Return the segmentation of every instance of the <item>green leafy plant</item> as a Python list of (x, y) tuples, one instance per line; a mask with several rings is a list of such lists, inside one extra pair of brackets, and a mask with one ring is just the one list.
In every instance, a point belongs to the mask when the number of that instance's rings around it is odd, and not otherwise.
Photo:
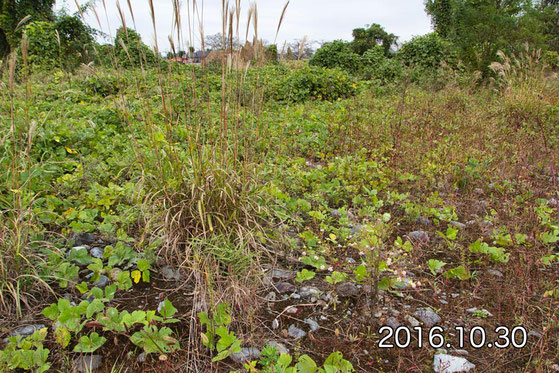
[(334, 271), (333, 271), (331, 275), (326, 277), (325, 280), (327, 282), (333, 285), (345, 281), (347, 278), (347, 274), (342, 272)]
[(491, 260), (497, 263), (507, 263), (510, 258), (510, 254), (506, 252), (504, 248), (498, 247), (489, 246), (488, 244), (478, 240), (469, 246), (469, 250), (473, 253), (481, 253), (489, 256)]
[(437, 272), (439, 270), (446, 265), (446, 263), (442, 261), (434, 259), (430, 259), (428, 262), (429, 267), (432, 274), (435, 275)]
[(135, 283), (137, 283), (141, 280), (146, 283), (150, 282), (150, 272), (149, 270), (151, 267), (150, 263), (147, 260), (143, 259), (139, 259), (137, 262), (137, 267), (138, 269), (131, 272), (131, 276)]
[(295, 280), (300, 283), (306, 281), (307, 281), (315, 277), (316, 273), (312, 271), (306, 270), (308, 269), (303, 269), (302, 271), (298, 272)]
[(465, 266), (461, 265), (459, 266), (448, 270), (442, 275), (448, 278), (457, 278), (461, 280), (467, 280), (471, 278), (471, 273)]
[(217, 355), (212, 358), (214, 362), (222, 360), (234, 353), (241, 352), (241, 340), (236, 338), (234, 332), (230, 332), (227, 327), (231, 323), (230, 306), (226, 303), (219, 303), (216, 307), (211, 319), (205, 311), (198, 314), (199, 319), (201, 324), (205, 326), (206, 332), (201, 334), (203, 344), (212, 351), (217, 351)]
[(43, 328), (34, 332), (31, 336), (26, 337), (20, 336), (13, 336), (8, 338), (7, 345), (0, 352), (0, 367), (2, 371), (9, 371), (19, 369), (30, 370), (41, 373), (49, 370), (51, 365), (47, 360), (49, 356), (50, 350), (42, 347), (47, 335), (47, 329)]
[(367, 268), (364, 264), (362, 264), (358, 266), (354, 271), (355, 280), (360, 283), (367, 279), (369, 275)]
[(78, 341), (73, 350), (74, 352), (91, 353), (95, 352), (98, 349), (106, 342), (106, 338), (101, 336), (97, 332), (93, 332), (89, 335), (85, 336), (81, 336)]

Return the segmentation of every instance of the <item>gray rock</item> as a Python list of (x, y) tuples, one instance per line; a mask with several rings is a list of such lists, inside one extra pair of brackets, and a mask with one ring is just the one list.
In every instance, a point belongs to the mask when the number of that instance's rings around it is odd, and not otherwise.
[(280, 282), (274, 285), (277, 291), (281, 294), (282, 293), (286, 293), (295, 291), (296, 289), (294, 285), (287, 282)]
[(558, 207), (559, 205), (559, 203), (557, 199), (553, 198), (552, 198), (548, 200), (548, 205), (552, 207)]
[(463, 357), (459, 357), (446, 354), (442, 354), (438, 353), (440, 354), (435, 354), (434, 359), (433, 367), (435, 373), (450, 373), (467, 372), (475, 368), (475, 365), (471, 363)]
[(536, 331), (532, 330), (530, 330), (528, 334), (529, 337), (533, 337), (537, 339), (541, 339), (543, 337), (542, 334)]
[(450, 224), (455, 227), (461, 229), (466, 229), (466, 224), (456, 221), (452, 221)]
[(108, 277), (104, 275), (100, 275), (99, 279), (92, 284), (97, 287), (102, 288), (106, 287), (108, 285), (109, 281)]
[(177, 268), (176, 270), (171, 267), (172, 266), (167, 265), (163, 267), (162, 267), (160, 271), (163, 276), (166, 280), (179, 280), (180, 278), (180, 272)]
[(421, 225), (428, 226), (432, 225), (431, 224), (431, 222), (429, 218), (422, 216), (420, 216), (416, 218), (416, 222)]
[(423, 322), (424, 326), (429, 327), (431, 327), (441, 322), (441, 318), (434, 312), (430, 310), (424, 309), (418, 309), (420, 310), (416, 310), (414, 314), (416, 318)]
[(82, 245), (86, 245), (94, 243), (96, 240), (96, 236), (91, 233), (75, 233), (71, 236), (71, 240), (75, 242), (73, 243), (78, 246)]
[(360, 290), (354, 283), (350, 282), (345, 282), (340, 284), (339, 284), (336, 289), (338, 296), (343, 297), (349, 297), (356, 296), (360, 294)]
[(360, 235), (363, 230), (363, 226), (360, 224), (356, 223), (350, 225), (351, 231), (350, 237), (356, 236)]
[(355, 259), (354, 259), (350, 257), (346, 257), (345, 260), (346, 263), (350, 264), (354, 264), (356, 263)]
[(408, 236), (413, 243), (420, 244), (428, 243), (430, 239), (428, 233), (424, 231), (413, 231), (408, 234)]
[(237, 363), (243, 363), (247, 361), (257, 360), (261, 355), (261, 353), (259, 349), (254, 347), (250, 347), (246, 348), (242, 348), (242, 350), (241, 351), (237, 353), (233, 353), (230, 355), (231, 359)]
[(487, 272), (490, 275), (495, 277), (502, 278), (503, 276), (502, 272), (499, 271), (494, 269), (488, 269)]
[(91, 372), (101, 367), (103, 359), (101, 355), (83, 355), (73, 360), (73, 365), (74, 369), (78, 371), (78, 372), (87, 373)]
[(137, 359), (139, 363), (144, 363), (146, 360), (146, 354), (143, 352), (139, 354)]
[(270, 271), (270, 276), (274, 279), (284, 280), (288, 280), (294, 278), (297, 274), (293, 271), (286, 270), (282, 269), (274, 269)]
[(309, 318), (307, 318), (303, 320), (306, 324), (310, 326), (310, 332), (314, 332), (320, 328), (318, 322), (313, 319)]
[[(98, 288), (103, 288), (107, 286), (109, 281), (108, 277), (104, 275), (100, 275), (98, 280), (94, 282), (93, 281), (93, 286), (100, 287)], [(85, 276), (87, 280), (91, 279), (94, 274), (95, 273), (91, 273), (86, 276)]]
[(269, 341), (267, 345), (271, 347), (275, 347), (279, 354), (289, 354), (289, 349), (283, 344), (279, 342), (275, 341)]
[(279, 322), (277, 318), (273, 320), (272, 325), (272, 329), (274, 329), (274, 330), (278, 328), (279, 326)]
[(13, 336), (20, 336), (27, 337), (31, 335), (36, 331), (40, 330), (47, 327), (43, 324), (32, 324), (34, 325), (30, 325), (19, 327), (13, 330), (10, 335)]
[(420, 322), (415, 318), (409, 315), (408, 314), (405, 318), (407, 322), (408, 322), (410, 326), (415, 327), (420, 326)]
[(331, 217), (338, 218), (342, 217), (342, 216), (341, 212), (337, 209), (333, 209), (332, 211), (331, 209), (330, 215)]
[(294, 324), (291, 324), (288, 329), (288, 335), (291, 337), (295, 339), (299, 339), (305, 336), (307, 333), (301, 329), (297, 328)]
[(467, 309), (466, 312), (474, 314), (474, 313), (479, 312), (483, 313), (484, 315), (489, 317), (493, 317), (493, 314), (492, 314), (488, 311), (485, 309), (478, 309), (477, 307), (474, 307)]
[(400, 324), (396, 318), (391, 316), (392, 317), (388, 317), (386, 321), (386, 325), (387, 325), (394, 329), (398, 328), (400, 325)]
[(296, 299), (297, 300), (301, 298), (301, 296), (297, 293), (292, 293), (290, 297), (293, 299)]
[(97, 247), (93, 247), (90, 251), (90, 255), (94, 258), (103, 259), (104, 252), (104, 248)]
[(312, 296), (320, 296), (321, 292), (318, 288), (310, 286), (304, 286), (299, 289), (299, 293), (302, 298), (306, 298)]

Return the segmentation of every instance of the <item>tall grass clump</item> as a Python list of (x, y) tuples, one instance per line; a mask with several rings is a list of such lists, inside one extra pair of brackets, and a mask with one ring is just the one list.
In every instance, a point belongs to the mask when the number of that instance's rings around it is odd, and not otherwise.
[[(547, 159), (552, 160), (551, 156), (555, 151), (557, 146), (556, 139), (559, 122), (556, 113), (556, 99), (558, 90), (556, 74), (551, 73), (545, 63), (540, 50), (531, 48), (527, 43), (522, 52), (508, 56), (501, 52), (497, 52), (501, 62), (494, 62), (489, 66), (496, 76), (495, 82), (500, 91), (503, 111), (513, 129), (526, 132), (529, 138), (533, 138)], [(549, 169), (555, 181), (557, 174), (554, 163), (550, 162)]]
[[(129, 62), (124, 66), (113, 51), (112, 62), (119, 75), (119, 81), (133, 81), (128, 87), (120, 87), (117, 105), (123, 126), (128, 128), (137, 163), (134, 167), (140, 176), (139, 181), (147, 192), (143, 206), (145, 219), (143, 239), (162, 241), (160, 253), (168, 262), (178, 264), (188, 276), (188, 285), (194, 287), (197, 309), (208, 309), (218, 302), (227, 301), (236, 309), (248, 314), (255, 307), (254, 296), (260, 257), (266, 252), (263, 245), (264, 229), (271, 214), (266, 205), (267, 198), (260, 175), (261, 164), (266, 152), (266, 129), (261, 125), (267, 69), (249, 75), (250, 64), (259, 64), (265, 57), (263, 45), (258, 38), (258, 14), (256, 5), (249, 7), (246, 25), (241, 25), (241, 2), (237, 0), (232, 3), (222, 1), (222, 32), (224, 49), (211, 67), (203, 62), (199, 65), (176, 66), (161, 59), (150, 65), (143, 48), (130, 48), (138, 39), (129, 39), (124, 12), (119, 8), (122, 26), (116, 38)], [(202, 42), (200, 50), (205, 51), (201, 4), (194, 0), (185, 4), (174, 0), (173, 35), (169, 37), (171, 52), (176, 55), (178, 50), (192, 51), (196, 34)], [(149, 4), (156, 42), (153, 53), (158, 56), (156, 21), (156, 8), (151, 0)], [(244, 48), (235, 49), (233, 40), (239, 40), (243, 33), (246, 40)], [(285, 14), (284, 7), (278, 29)], [(133, 18), (133, 6), (128, 9)], [(140, 55), (133, 58), (134, 51)]]
[(21, 318), (23, 308), (30, 309), (34, 303), (31, 287), (32, 283), (47, 286), (37, 275), (34, 268), (36, 262), (39, 226), (33, 207), (38, 196), (35, 191), (34, 184), (37, 173), (40, 169), (41, 163), (32, 158), (31, 154), (38, 125), (36, 121), (30, 119), (30, 86), (28, 72), (28, 41), (24, 34), (21, 45), (21, 65), (18, 70), (18, 58), (14, 51), (7, 59), (8, 69), (7, 84), (3, 82), (2, 98), (8, 110), (0, 115), (0, 119), (8, 123), (0, 134), (1, 142), (0, 179), (0, 313)]

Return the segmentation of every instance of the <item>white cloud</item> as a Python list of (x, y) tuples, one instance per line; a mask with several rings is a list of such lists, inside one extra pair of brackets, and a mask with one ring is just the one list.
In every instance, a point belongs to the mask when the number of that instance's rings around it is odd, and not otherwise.
[[(429, 19), (425, 13), (423, 0), (291, 0), (278, 36), (277, 44), (281, 46), (285, 39), (289, 42), (307, 36), (308, 40), (327, 41), (337, 39), (351, 40), (352, 28), (363, 27), (367, 24), (379, 23), (388, 31), (399, 36), (401, 41), (409, 40), (412, 36), (426, 33), (431, 30)], [(258, 0), (258, 32), (260, 38), (273, 42), (281, 12), (285, 3), (283, 0)], [(109, 35), (113, 35), (121, 23), (116, 4), (119, 1), (129, 27), (134, 27), (126, 0), (105, 0), (107, 8), (106, 14), (101, 0), (97, 0), (96, 7), (101, 23), (101, 30)], [(173, 11), (172, 0), (153, 0), (155, 10), (158, 41), (160, 50), (169, 50), (168, 38), (173, 28)], [(129, 0), (132, 5), (137, 29), (146, 43), (154, 45), (154, 33), (150, 13), (149, 0)], [(222, 0), (197, 0), (198, 6), (203, 8), (204, 33), (208, 35), (220, 32), (222, 28), (221, 14), (222, 8)], [(240, 36), (244, 40), (246, 17), (251, 3), (246, 0), (241, 0)], [(192, 0), (180, 0), (182, 7), (183, 34), (187, 36), (187, 5), (192, 4)], [(73, 0), (58, 0), (56, 4), (57, 10), (66, 7), (71, 14), (77, 10)], [(198, 23), (193, 28), (193, 44), (198, 47), (201, 40)], [(88, 23), (93, 27), (99, 29), (99, 23), (91, 10), (86, 17)], [(77, 0), (82, 5), (85, 0)], [(254, 35), (251, 28), (250, 38)]]

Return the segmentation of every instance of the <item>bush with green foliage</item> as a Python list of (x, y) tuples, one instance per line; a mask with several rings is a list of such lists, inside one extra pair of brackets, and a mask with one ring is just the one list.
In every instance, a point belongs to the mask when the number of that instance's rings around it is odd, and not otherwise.
[(293, 102), (303, 102), (307, 100), (317, 100), (334, 101), (341, 98), (349, 97), (355, 94), (355, 85), (350, 75), (339, 69), (329, 69), (313, 66), (309, 66), (304, 68), (295, 70), (274, 81), (271, 85), (271, 95), (275, 100)]
[(456, 59), (453, 50), (452, 44), (441, 37), (436, 33), (431, 33), (415, 37), (403, 44), (401, 48), (398, 52), (398, 58), (407, 66), (439, 67), (442, 61), (453, 64)]
[(377, 46), (381, 46), (384, 55), (388, 57), (391, 53), (392, 46), (395, 46), (398, 38), (396, 35), (386, 32), (382, 26), (378, 24), (373, 24), (366, 28), (355, 28), (352, 33), (354, 39), (351, 43), (351, 47), (355, 53), (362, 55), (369, 50), (374, 48)]
[(79, 19), (75, 16), (61, 15), (53, 22), (39, 21), (30, 23), (23, 29), (28, 38), (28, 46), (29, 64), (35, 68), (46, 67), (50, 68), (57, 67), (70, 71), (75, 69), (82, 63), (90, 62), (94, 58), (93, 41), (93, 30)]
[(29, 24), (25, 27), (24, 32), (28, 38), (28, 54), (29, 56), (28, 63), (33, 66), (43, 66), (58, 67), (60, 64), (60, 46), (56, 36), (54, 24), (43, 21), (37, 21)]
[(370, 80), (377, 80), (384, 84), (387, 83), (392, 82), (399, 78), (402, 74), (403, 67), (400, 61), (394, 58), (387, 58), (384, 54), (384, 49), (380, 44), (365, 52), (361, 58), (361, 68), (360, 75), (363, 79)]
[(266, 59), (269, 63), (274, 63), (274, 64), (278, 62), (278, 52), (277, 45), (273, 44), (266, 47), (265, 51)]
[(142, 42), (141, 37), (137, 32), (129, 28), (120, 27), (117, 31), (115, 42), (115, 52), (118, 65), (122, 67), (132, 67), (151, 66), (156, 64), (157, 60), (155, 53), (146, 45)]
[(352, 73), (359, 71), (360, 60), (360, 56), (353, 51), (350, 43), (341, 40), (337, 40), (326, 44), (325, 44), (315, 52), (309, 63), (312, 66), (317, 66), (327, 68), (340, 68)]
[(18, 48), (23, 30), (19, 21), (30, 15), (32, 21), (36, 22), (43, 21), (52, 21), (54, 17), (53, 10), (53, 6), (56, 0), (0, 0), (0, 59)]
[(558, 70), (559, 68), (559, 53), (555, 51), (548, 51), (543, 55), (543, 59), (547, 66), (553, 70)]
[(95, 31), (76, 16), (62, 15), (57, 17), (54, 26), (60, 40), (60, 45), (61, 67), (71, 70), (77, 67), (82, 63), (88, 63), (94, 59), (94, 55), (93, 44)]

